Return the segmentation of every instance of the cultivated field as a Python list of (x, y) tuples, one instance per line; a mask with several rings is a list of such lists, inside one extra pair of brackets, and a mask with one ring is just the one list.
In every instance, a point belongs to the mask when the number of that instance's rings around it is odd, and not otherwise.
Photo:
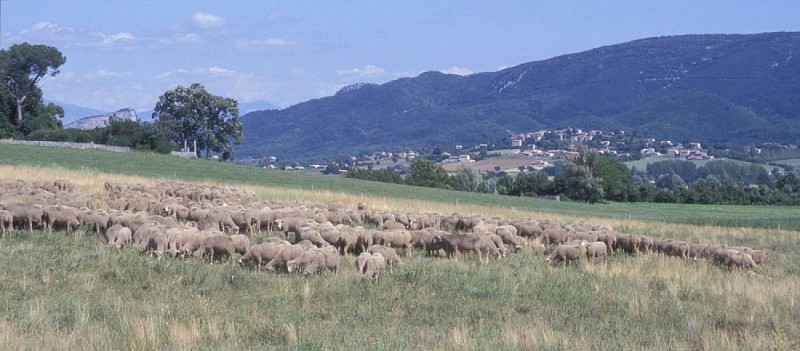
[[(753, 272), (731, 271), (702, 260), (688, 261), (649, 254), (611, 256), (605, 262), (548, 268), (542, 251), (526, 249), (500, 260), (482, 262), (473, 257), (453, 259), (427, 258), (417, 250), (392, 272), (373, 282), (356, 277), (353, 256), (344, 256), (339, 273), (307, 276), (259, 271), (230, 262), (211, 265), (189, 260), (165, 258), (160, 261), (127, 248), (119, 251), (107, 246), (102, 238), (84, 229), (68, 233), (14, 231), (0, 240), (0, 348), (5, 349), (411, 349), (439, 350), (534, 349), (649, 349), (759, 349), (791, 350), (800, 347), (800, 264), (800, 237), (797, 208), (628, 204), (590, 205), (535, 201), (321, 177), (307, 177), (251, 169), (199, 160), (178, 160), (156, 155), (109, 155), (102, 153), (0, 146), (0, 175), (5, 179), (44, 180), (67, 179), (83, 193), (103, 195), (105, 181), (147, 184), (174, 179), (208, 185), (230, 185), (254, 191), (261, 200), (280, 201), (312, 200), (354, 208), (363, 201), (375, 209), (408, 213), (463, 213), (490, 217), (546, 219), (563, 223), (588, 222), (614, 226), (617, 231), (684, 240), (741, 245), (767, 250), (768, 261)], [(259, 233), (257, 239), (275, 233)]]

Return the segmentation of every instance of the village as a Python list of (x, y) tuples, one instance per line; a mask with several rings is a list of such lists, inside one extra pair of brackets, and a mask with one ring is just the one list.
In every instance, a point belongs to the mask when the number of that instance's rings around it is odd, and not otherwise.
[(362, 169), (383, 170), (400, 173), (405, 173), (411, 161), (418, 157), (423, 157), (436, 161), (449, 173), (454, 173), (466, 166), (482, 172), (497, 171), (513, 174), (523, 171), (541, 170), (560, 163), (569, 156), (577, 154), (576, 148), (581, 145), (594, 149), (603, 154), (612, 156), (624, 161), (629, 161), (650, 157), (659, 157), (689, 160), (708, 160), (713, 159), (699, 142), (677, 143), (670, 140), (658, 140), (654, 138), (627, 136), (624, 131), (582, 130), (574, 127), (564, 129), (542, 130), (520, 133), (510, 133), (506, 139), (469, 146), (458, 144), (448, 149), (437, 149), (425, 152), (411, 150), (393, 151), (380, 151), (358, 156), (351, 156), (325, 163), (298, 164), (300, 163), (282, 164), (277, 156), (269, 156), (264, 161), (264, 168), (306, 172), (343, 173), (354, 167)]

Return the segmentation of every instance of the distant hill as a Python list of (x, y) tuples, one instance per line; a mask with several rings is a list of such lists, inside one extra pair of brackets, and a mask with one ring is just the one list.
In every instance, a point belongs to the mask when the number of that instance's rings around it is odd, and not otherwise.
[(105, 111), (103, 111), (87, 107), (61, 102), (45, 100), (44, 103), (52, 103), (61, 107), (64, 109), (65, 115), (61, 122), (65, 125), (84, 117), (91, 116), (99, 115), (105, 113)]
[(270, 110), (277, 110), (281, 108), (273, 104), (266, 101), (253, 101), (251, 102), (239, 102), (238, 105), (241, 116), (248, 113), (259, 111)]
[(308, 101), (281, 110), (253, 112), (242, 116), (247, 140), (236, 150), (239, 157), (279, 156), (283, 159), (322, 159), (369, 150), (429, 147), (476, 143), (503, 138), (509, 133), (568, 126), (609, 130), (620, 129), (679, 141), (698, 141), (708, 144), (744, 144), (765, 141), (796, 143), (800, 138), (800, 32), (742, 35), (689, 35), (643, 39), (524, 64), (499, 71), (462, 76), (428, 72), (413, 78), (403, 78), (380, 85), (360, 84), (344, 88), (333, 96)]
[(130, 108), (124, 108), (115, 112), (93, 116), (85, 117), (65, 125), (64, 128), (68, 128), (90, 130), (95, 128), (108, 126), (110, 118), (114, 116), (121, 119), (134, 121), (138, 122), (139, 120), (136, 111)]

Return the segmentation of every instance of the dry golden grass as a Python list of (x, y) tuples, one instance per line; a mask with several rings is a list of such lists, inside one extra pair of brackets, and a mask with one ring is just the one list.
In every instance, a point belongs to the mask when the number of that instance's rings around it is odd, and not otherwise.
[[(337, 311), (322, 323), (330, 327), (350, 317), (349, 324), (361, 316), (352, 312), (357, 306), (347, 299), (356, 297), (383, 315), (367, 323), (384, 328), (415, 326), (410, 335), (387, 335), (400, 345), (412, 337), (429, 341), (426, 348), (441, 350), (485, 349), (490, 348), (528, 350), (543, 347), (581, 350), (596, 349), (600, 345), (647, 350), (680, 349), (795, 349), (800, 331), (789, 319), (799, 313), (800, 279), (796, 271), (796, 250), (800, 245), (800, 231), (723, 227), (557, 215), (508, 208), (377, 197), (336, 192), (246, 185), (264, 201), (314, 201), (343, 204), (351, 208), (363, 201), (375, 209), (417, 213), (461, 213), (488, 217), (549, 219), (560, 222), (587, 222), (612, 225), (619, 231), (698, 242), (738, 243), (769, 250), (768, 264), (755, 274), (739, 271), (729, 272), (703, 261), (685, 261), (652, 255), (629, 256), (618, 255), (605, 262), (565, 268), (545, 268), (542, 255), (523, 251), (502, 261), (479, 264), (470, 261), (426, 260), (418, 255), (408, 259), (397, 274), (377, 284), (359, 284), (348, 267), (335, 277), (313, 277), (303, 280), (288, 277), (242, 272), (252, 291), (238, 291), (216, 275), (204, 280), (206, 267), (188, 267), (182, 263), (166, 262), (136, 271), (135, 277), (144, 283), (128, 286), (135, 293), (142, 285), (154, 290), (142, 293), (157, 301), (135, 306), (109, 291), (128, 267), (116, 267), (121, 259), (136, 260), (108, 250), (99, 242), (87, 251), (110, 265), (86, 274), (70, 272), (76, 296), (64, 296), (61, 309), (69, 309), (69, 335), (52, 326), (62, 323), (51, 313), (55, 309), (45, 297), (19, 298), (25, 301), (18, 314), (25, 322), (0, 319), (0, 349), (51, 348), (55, 349), (106, 348), (149, 349), (192, 349), (217, 346), (228, 349), (246, 349), (245, 336), (254, 340), (251, 345), (281, 345), (286, 348), (337, 348), (339, 335), (315, 329), (322, 322), (294, 316), (320, 316), (329, 305)], [(47, 168), (0, 166), (5, 179), (49, 180), (67, 179), (83, 192), (102, 195), (105, 181), (152, 184), (158, 179)], [(582, 313), (571, 305), (582, 305), (587, 295), (599, 308), (591, 308), (621, 319), (626, 325), (595, 321), (607, 333), (614, 327), (619, 334), (601, 336), (625, 340), (616, 344), (597, 343), (592, 325), (578, 325), (578, 332), (569, 329), (570, 319), (563, 316), (563, 311)], [(12, 281), (17, 290), (37, 289), (43, 293), (60, 286), (64, 273), (42, 264), (20, 278), (12, 272), (0, 272), (0, 281)], [(466, 301), (474, 308), (493, 303), (499, 311), (495, 319), (470, 319), (470, 313), (458, 310), (454, 298)], [(425, 296), (442, 304), (421, 309), (400, 301), (419, 297), (410, 286), (418, 284), (420, 289), (437, 289)], [(99, 321), (86, 296), (93, 296), (104, 305), (96, 309), (111, 317), (120, 331), (111, 330), (107, 320)], [(36, 247), (20, 240), (5, 252), (9, 256), (23, 256)], [(245, 301), (235, 313), (225, 310), (235, 305), (225, 303), (230, 294)], [(530, 292), (546, 284), (545, 294), (562, 294), (567, 297), (549, 299)], [(56, 262), (80, 262), (84, 254), (75, 248), (70, 256)], [(191, 313), (175, 313), (174, 299), (158, 297), (173, 297), (191, 309)], [(258, 305), (279, 295), (281, 303), (269, 305), (269, 310), (258, 310)], [(438, 282), (456, 274), (461, 281), (452, 287)], [(93, 239), (75, 234), (69, 239), (82, 244)], [(162, 280), (153, 270), (157, 268), (173, 274)], [(345, 257), (341, 265), (352, 268), (352, 257)], [(434, 321), (435, 327), (421, 327), (429, 318)], [(213, 287), (202, 293), (193, 291), (205, 285)], [(491, 294), (498, 290), (506, 292), (500, 299)], [(282, 316), (269, 324), (264, 320), (276, 315)], [(460, 284), (469, 292), (455, 291)], [(158, 284), (171, 284), (160, 291)], [(370, 333), (360, 332), (360, 337), (370, 337)], [(100, 276), (97, 272), (109, 274), (112, 278)], [(225, 292), (217, 297), (213, 289)]]

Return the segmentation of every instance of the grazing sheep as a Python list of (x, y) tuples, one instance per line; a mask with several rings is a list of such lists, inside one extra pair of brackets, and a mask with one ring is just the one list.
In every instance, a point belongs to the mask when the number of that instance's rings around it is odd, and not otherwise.
[(250, 240), (248, 236), (244, 234), (235, 234), (230, 236), (233, 242), (234, 246), (234, 251), (242, 255), (246, 253), (248, 249), (251, 245)]
[(257, 221), (253, 212), (245, 209), (234, 211), (230, 211), (229, 214), (236, 227), (243, 230), (243, 232), (249, 235), (255, 235), (257, 228)]
[(608, 249), (608, 254), (610, 254), (614, 252), (616, 248), (617, 244), (617, 238), (616, 234), (609, 232), (604, 232), (598, 236), (598, 241), (605, 243)]
[(336, 228), (331, 225), (328, 221), (326, 224), (317, 228), (320, 234), (327, 244), (335, 246), (338, 245), (340, 237), (340, 231)]
[(288, 242), (277, 243), (275, 242), (264, 242), (264, 243), (253, 245), (247, 251), (238, 261), (241, 264), (251, 261), (255, 261), (258, 270), (261, 270), (262, 266), (271, 261), (281, 250), (285, 246), (289, 246)]
[(687, 242), (683, 241), (670, 240), (667, 244), (664, 251), (664, 256), (678, 257), (686, 260), (690, 257), (688, 255), (689, 249), (689, 245)]
[(407, 229), (406, 225), (396, 221), (387, 221), (386, 223), (385, 221), (381, 227), (381, 229), (385, 231), (392, 230), (403, 230)]
[(500, 257), (499, 249), (489, 240), (483, 240), (478, 234), (437, 234), (434, 243), (440, 243), (449, 257), (453, 257), (456, 252), (463, 254), (470, 252), (473, 252), (482, 260), (481, 252), (485, 250), (489, 252), (493, 257)]
[(646, 253), (651, 253), (653, 250), (654, 243), (654, 239), (651, 237), (643, 235), (639, 235), (639, 251)]
[(400, 258), (394, 249), (389, 247), (386, 247), (382, 245), (373, 245), (368, 248), (367, 252), (371, 254), (378, 253), (383, 255), (389, 267), (393, 267), (394, 265), (403, 264)]
[[(506, 257), (508, 250), (504, 244), (502, 239), (499, 235), (495, 234), (481, 234), (481, 238), (485, 241), (487, 240), (493, 244), (497, 249), (499, 254), (498, 259)], [(484, 245), (488, 248), (490, 245), (486, 244)]]
[(390, 230), (386, 231), (380, 232), (380, 236), (376, 236), (374, 243), (379, 244), (386, 246), (395, 248), (399, 248), (403, 250), (403, 255), (408, 256), (412, 246), (411, 239), (411, 235), (409, 231), (405, 230)]
[[(314, 226), (318, 224), (316, 221), (307, 218), (297, 217), (289, 217), (275, 220), (277, 226), (283, 234), (284, 238), (288, 238), (288, 233), (291, 232), (295, 233), (295, 238), (300, 233), (302, 228), (308, 226)], [(302, 239), (295, 239), (298, 241)]]
[(756, 264), (758, 265), (762, 265), (766, 261), (767, 257), (767, 255), (766, 251), (762, 250), (752, 250), (754, 251), (748, 253)]
[(707, 248), (711, 246), (711, 243), (698, 243), (689, 245), (687, 256), (692, 259), (696, 260), (700, 258), (706, 258), (706, 252)]
[(639, 235), (629, 234), (621, 234), (617, 236), (616, 247), (626, 253), (634, 254), (638, 254), (640, 250), (641, 238)]
[(118, 248), (120, 248), (124, 245), (132, 243), (132, 234), (130, 229), (119, 224), (115, 224), (106, 230), (106, 238), (108, 245), (112, 245)]
[(216, 223), (218, 226), (218, 230), (225, 232), (227, 229), (235, 233), (239, 233), (240, 229), (233, 220), (231, 216), (227, 211), (220, 209), (216, 209), (211, 211), (208, 215), (207, 219), (212, 223)]
[(714, 262), (727, 267), (732, 270), (737, 268), (752, 269), (759, 268), (750, 255), (737, 250), (727, 249), (719, 249), (714, 252)]
[(413, 224), (411, 229), (418, 229), (439, 228), (441, 224), (441, 219), (439, 214), (431, 213), (427, 213), (419, 216), (413, 219)]
[(43, 219), (44, 214), (43, 211), (42, 206), (29, 204), (13, 204), (5, 207), (5, 209), (13, 215), (13, 222), (21, 224), (24, 226), (27, 224), (27, 228), (29, 232), (33, 231), (34, 226), (39, 226), (44, 224)]
[(109, 217), (105, 211), (101, 210), (85, 210), (80, 212), (78, 216), (79, 221), (83, 224), (89, 226), (94, 229), (96, 234), (100, 234), (102, 232), (106, 230)]
[(155, 222), (149, 222), (139, 226), (136, 230), (132, 230), (133, 234), (133, 244), (140, 245), (143, 239), (143, 238), (152, 236), (155, 233), (159, 233), (163, 232), (163, 228)]
[(286, 263), (300, 256), (304, 252), (306, 251), (306, 248), (300, 245), (290, 245), (286, 246), (282, 246), (279, 252), (267, 263), (266, 268), (267, 270), (274, 271), (279, 267), (283, 267), (286, 266)]
[(2, 230), (2, 234), (5, 234), (13, 230), (13, 216), (9, 211), (5, 210), (0, 210), (0, 230)]
[[(372, 254), (368, 254), (369, 256), (368, 258), (364, 258), (365, 262), (363, 262), (363, 268), (357, 273), (359, 277), (373, 279), (378, 278), (382, 274), (386, 267), (386, 263), (385, 259), (383, 255), (379, 253)], [(360, 258), (363, 256), (359, 256), (359, 260)]]
[(729, 249), (736, 250), (747, 254), (751, 256), (754, 262), (759, 265), (763, 263), (766, 259), (766, 252), (762, 250), (755, 250), (749, 247), (743, 246), (739, 246), (737, 247), (726, 247)]
[(181, 251), (187, 254), (191, 254), (197, 258), (207, 258), (211, 264), (216, 260), (220, 260), (224, 257), (232, 258), (235, 252), (233, 241), (228, 235), (216, 230), (210, 230), (197, 232), (194, 237), (185, 244)]
[(496, 234), (500, 237), (503, 243), (513, 248), (515, 252), (520, 250), (520, 249), (524, 248), (525, 242), (524, 238), (518, 236), (514, 233), (517, 231), (515, 227), (508, 225), (499, 227), (496, 231)]
[(517, 235), (526, 238), (535, 238), (539, 237), (543, 234), (543, 230), (541, 226), (537, 223), (529, 221), (515, 221), (510, 224), (516, 228), (517, 228)]
[(501, 225), (496, 228), (495, 233), (502, 236), (501, 232), (510, 234), (511, 235), (517, 236), (519, 231), (518, 230), (515, 226), (508, 224), (504, 224), (506, 225)]
[(174, 257), (176, 257), (182, 253), (181, 248), (189, 242), (198, 232), (197, 228), (191, 227), (192, 228), (180, 229), (170, 229), (167, 231), (167, 235), (169, 238), (169, 242), (167, 251)]
[(567, 234), (567, 241), (578, 240), (580, 241), (595, 242), (599, 240), (597, 233), (591, 232), (576, 232), (572, 233)]
[(134, 247), (141, 252), (150, 252), (160, 260), (167, 249), (169, 241), (167, 235), (162, 232), (158, 232), (149, 231), (145, 235)]
[(415, 230), (410, 232), (412, 239), (412, 247), (422, 249), (426, 252), (426, 256), (438, 256), (438, 251), (444, 247), (439, 243), (438, 245), (434, 242), (436, 231), (432, 230)]
[(356, 247), (359, 252), (364, 252), (369, 246), (373, 245), (373, 238), (372, 231), (375, 229), (368, 230), (363, 227), (358, 226), (355, 231), (358, 236), (357, 238)]
[(220, 233), (220, 234), (207, 236), (201, 243), (200, 247), (195, 251), (194, 256), (199, 257), (208, 256), (208, 259), (212, 264), (215, 259), (222, 260), (223, 257), (232, 258), (235, 252), (233, 239), (227, 235)]
[(264, 238), (262, 241), (262, 243), (284, 243), (288, 245), (291, 244), (290, 242), (286, 240), (281, 237), (276, 236), (272, 236), (270, 237)]
[(589, 245), (587, 241), (583, 241), (579, 244), (564, 244), (560, 245), (550, 254), (546, 260), (551, 265), (560, 262), (566, 263), (579, 261), (582, 257), (586, 256), (587, 248)]
[(607, 245), (603, 242), (599, 241), (589, 242), (586, 248), (586, 255), (587, 259), (592, 260), (605, 260), (608, 253), (608, 249)]
[(558, 245), (562, 244), (567, 241), (568, 232), (560, 228), (550, 229), (544, 230), (541, 236), (542, 238), (542, 243), (548, 246), (553, 245)]
[(335, 246), (339, 248), (341, 255), (345, 255), (350, 252), (355, 250), (356, 246), (359, 236), (355, 228), (351, 227), (342, 227), (339, 231), (339, 239)]
[(290, 273), (297, 267), (304, 268), (303, 274), (309, 274), (316, 273), (317, 269), (323, 264), (324, 260), (323, 254), (316, 249), (311, 250), (302, 252), (299, 256), (287, 262), (286, 261), (287, 272)]
[(51, 207), (44, 210), (45, 227), (50, 231), (54, 229), (64, 229), (69, 232), (79, 227), (81, 223), (74, 212), (77, 209), (58, 206), (58, 208)]
[(358, 277), (362, 276), (368, 260), (372, 257), (371, 253), (364, 251), (366, 252), (363, 252), (357, 257), (356, 262), (356, 273)]
[(296, 232), (295, 239), (295, 244), (305, 240), (309, 241), (315, 245), (319, 247), (329, 245), (327, 241), (325, 241), (318, 230), (308, 228), (304, 228), (297, 233)]
[(286, 264), (288, 273), (291, 273), (296, 266), (304, 267), (303, 274), (312, 274), (317, 273), (319, 269), (325, 267), (335, 273), (338, 269), (340, 258), (338, 251), (333, 246), (329, 246), (324, 248), (316, 248), (303, 252), (296, 258), (287, 262)]

